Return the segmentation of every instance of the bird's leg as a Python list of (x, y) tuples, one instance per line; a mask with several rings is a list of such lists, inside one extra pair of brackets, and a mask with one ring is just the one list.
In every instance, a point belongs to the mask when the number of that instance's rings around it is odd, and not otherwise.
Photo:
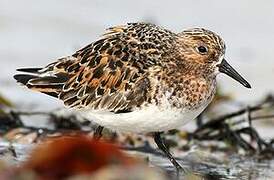
[(161, 134), (161, 132), (158, 132), (154, 133), (154, 140), (158, 147), (158, 148), (162, 150), (169, 159), (172, 164), (174, 165), (177, 170), (177, 172), (180, 171), (185, 171), (183, 167), (179, 164), (169, 151), (164, 143), (162, 138), (161, 137), (162, 132)]
[(198, 115), (197, 118), (196, 123), (198, 128), (200, 128), (202, 126), (203, 122), (203, 114), (202, 113)]
[(202, 111), (197, 117), (196, 124), (199, 129), (203, 124), (204, 122), (203, 123), (205, 112), (208, 110), (206, 109)]
[(102, 136), (102, 132), (104, 128), (104, 127), (99, 125), (95, 130), (94, 135), (94, 139), (99, 140)]

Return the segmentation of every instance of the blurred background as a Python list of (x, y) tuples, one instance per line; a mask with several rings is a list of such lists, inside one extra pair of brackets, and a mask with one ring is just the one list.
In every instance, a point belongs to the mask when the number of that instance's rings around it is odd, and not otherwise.
[[(214, 101), (205, 112), (197, 121), (201, 131), (196, 126), (195, 121), (185, 126), (179, 131), (169, 132), (167, 141), (179, 156), (187, 157), (182, 161), (191, 162), (201, 168), (196, 171), (208, 175), (224, 175), (224, 177), (246, 177), (242, 179), (256, 179), (254, 177), (260, 177), (257, 179), (273, 179), (274, 175), (274, 130), (274, 96), (265, 96), (270, 93), (274, 95), (274, 20), (274, 0), (259, 1), (251, 0), (231, 0), (227, 1), (213, 0), (168, 0), (138, 0), (133, 1), (125, 0), (106, 1), (98, 0), (0, 0), (0, 126), (0, 177), (1, 175), (1, 161), (12, 154), (19, 160), (26, 157), (30, 151), (31, 145), (41, 140), (45, 135), (51, 136), (56, 132), (62, 134), (63, 130), (83, 130), (89, 134), (91, 130), (90, 124), (78, 124), (73, 114), (66, 111), (53, 111), (59, 107), (63, 107), (62, 102), (49, 96), (29, 90), (18, 85), (13, 78), (17, 68), (28, 67), (42, 67), (61, 57), (70, 55), (82, 47), (96, 40), (109, 27), (122, 24), (141, 21), (154, 23), (175, 32), (180, 32), (191, 27), (201, 27), (209, 29), (220, 35), (226, 43), (226, 60), (252, 85), (252, 89), (247, 89), (227, 76), (219, 74), (218, 79), (220, 90)], [(150, 137), (130, 136), (118, 134), (118, 139), (123, 145), (128, 144), (138, 147), (139, 145), (146, 144)], [(225, 121), (219, 121), (206, 129), (207, 121), (213, 119), (222, 113), (235, 112), (239, 110), (243, 112)], [(151, 161), (155, 165), (170, 169), (168, 160), (156, 155)], [(240, 141), (242, 137), (241, 130), (254, 130), (255, 127), (258, 135), (269, 141), (263, 141), (257, 137), (257, 147), (253, 135), (244, 134), (244, 141)], [(201, 137), (201, 144), (197, 143), (196, 139), (189, 141), (189, 135)], [(271, 161), (264, 163), (254, 163), (257, 157)], [(212, 133), (212, 142), (202, 140)], [(234, 154), (249, 154), (249, 157), (238, 157)], [(247, 142), (248, 148), (242, 148), (242, 142)], [(218, 133), (225, 138), (219, 143)], [(229, 151), (223, 151), (223, 146), (227, 146)], [(221, 149), (213, 150), (220, 145)], [(14, 151), (12, 147), (17, 147)], [(265, 103), (261, 104), (262, 99)]]
[(140, 0), (136, 1), (120, 0), (113, 1), (87, 0), (46, 0), (0, 0), (0, 63), (1, 67), (0, 76), (0, 94), (10, 98), (14, 102), (23, 107), (33, 105), (33, 107), (52, 108), (61, 106), (61, 102), (42, 94), (32, 92), (17, 85), (12, 77), (15, 73), (15, 68), (26, 67), (38, 67), (43, 66), (63, 56), (71, 55), (75, 51), (97, 39), (108, 27), (129, 22), (143, 21), (155, 23), (176, 32), (192, 27), (202, 27), (207, 28), (221, 35), (227, 44), (226, 59), (252, 84), (252, 89), (248, 90), (227, 76), (221, 75), (218, 78), (222, 91), (233, 96), (242, 103), (254, 102), (274, 89), (273, 77), (274, 73), (274, 55), (273, 51), (274, 29), (274, 1), (270, 0), (258, 1), (242, 0), (218, 1), (220, 0), (166, 1), (162, 0), (154, 1)]

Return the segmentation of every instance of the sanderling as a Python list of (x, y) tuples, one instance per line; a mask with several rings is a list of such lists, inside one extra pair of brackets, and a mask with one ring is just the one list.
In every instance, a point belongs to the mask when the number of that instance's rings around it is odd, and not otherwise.
[(225, 42), (213, 32), (202, 28), (194, 28), (175, 33), (152, 24), (146, 23), (129, 23), (125, 25), (112, 27), (98, 40), (77, 51), (73, 55), (61, 58), (43, 68), (29, 68), (17, 69), (23, 73), (13, 76), (16, 80), (31, 89), (44, 93), (62, 100), (67, 107), (80, 111), (82, 115), (99, 124), (96, 134), (98, 137), (104, 127), (119, 131), (142, 133), (153, 132), (155, 141), (159, 148), (164, 152), (175, 167), (181, 169), (179, 164), (167, 149), (161, 137), (161, 132), (178, 128), (199, 115), (211, 101), (216, 91), (216, 77), (219, 72), (224, 73), (236, 80), (249, 89), (250, 84), (230, 66), (224, 58), (225, 52)]

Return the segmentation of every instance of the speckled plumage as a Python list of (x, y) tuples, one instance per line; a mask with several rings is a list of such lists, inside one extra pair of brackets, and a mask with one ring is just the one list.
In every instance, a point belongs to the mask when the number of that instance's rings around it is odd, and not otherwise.
[[(27, 69), (20, 69), (31, 74), (21, 74), (14, 76), (18, 81), (24, 84), (29, 88), (40, 92), (45, 93), (62, 100), (66, 106), (84, 112), (89, 112), (89, 114), (105, 112), (113, 112), (113, 117), (116, 113), (115, 121), (124, 116), (129, 119), (131, 118), (124, 115), (116, 115), (122, 113), (142, 110), (153, 107), (159, 108), (159, 112), (165, 113), (165, 109), (169, 109), (172, 112), (180, 112), (175, 117), (169, 116), (176, 119), (172, 126), (165, 125), (168, 128), (155, 128), (155, 131), (172, 129), (184, 123), (184, 119), (179, 122), (182, 115), (187, 111), (194, 111), (197, 112), (187, 118), (190, 120), (196, 117), (208, 104), (212, 100), (216, 87), (216, 76), (218, 72), (217, 66), (224, 57), (225, 49), (225, 45), (222, 39), (217, 35), (211, 31), (200, 28), (189, 29), (177, 34), (152, 24), (146, 23), (129, 23), (126, 25), (113, 27), (108, 29), (106, 33), (98, 40), (77, 51), (73, 55), (59, 59), (43, 68)], [(153, 131), (154, 124), (150, 122), (158, 120), (153, 118), (149, 121), (151, 127), (146, 130), (135, 130), (138, 132), (149, 131)], [(99, 125), (104, 117), (100, 115), (92, 116)], [(169, 123), (168, 116), (159, 121)], [(106, 123), (101, 123), (104, 125), (116, 123), (110, 120)], [(141, 128), (144, 128), (150, 125), (145, 122)], [(203, 48), (199, 53), (201, 45)], [(135, 123), (128, 123), (132, 126)]]
[(95, 133), (95, 138), (100, 137), (103, 127), (125, 132), (145, 133), (154, 132), (154, 140), (157, 145), (166, 155), (177, 170), (184, 169), (169, 152), (160, 135), (164, 131), (178, 128), (199, 115), (211, 101), (216, 91), (216, 77), (219, 72), (224, 73), (236, 80), (246, 87), (251, 88), (250, 84), (234, 69), (228, 63), (224, 58), (225, 50), (225, 45), (222, 39), (211, 31), (200, 28), (195, 28), (183, 31), (178, 34), (149, 23), (130, 23), (126, 25), (109, 28), (105, 34), (98, 40), (83, 48), (72, 55), (58, 60), (43, 68), (30, 68), (18, 69), (25, 73), (14, 75), (15, 79), (29, 88), (52, 96), (62, 100), (67, 107), (77, 110), (85, 117), (95, 122), (99, 125)]

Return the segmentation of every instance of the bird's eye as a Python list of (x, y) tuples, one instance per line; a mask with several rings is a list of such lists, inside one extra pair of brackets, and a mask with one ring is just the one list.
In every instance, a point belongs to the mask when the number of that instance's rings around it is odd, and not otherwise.
[(198, 46), (197, 49), (199, 53), (204, 54), (208, 52), (208, 51), (207, 47), (203, 46)]

